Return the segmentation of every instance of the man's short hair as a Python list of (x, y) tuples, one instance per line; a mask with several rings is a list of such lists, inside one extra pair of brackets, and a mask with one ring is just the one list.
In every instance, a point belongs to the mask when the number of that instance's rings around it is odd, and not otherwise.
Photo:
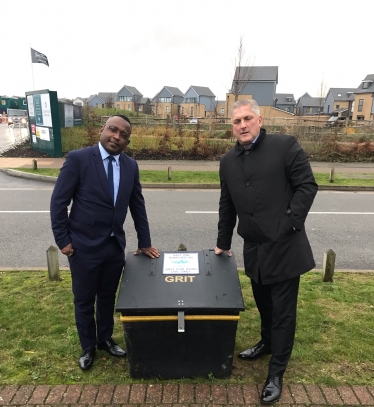
[(127, 116), (119, 114), (116, 114), (109, 117), (119, 117), (128, 122), (130, 125), (131, 127), (131, 124), (130, 120)]
[(242, 99), (237, 101), (232, 105), (231, 110), (231, 117), (232, 115), (234, 110), (242, 106), (250, 106), (252, 111), (257, 115), (260, 116), (260, 111), (258, 103), (253, 99)]

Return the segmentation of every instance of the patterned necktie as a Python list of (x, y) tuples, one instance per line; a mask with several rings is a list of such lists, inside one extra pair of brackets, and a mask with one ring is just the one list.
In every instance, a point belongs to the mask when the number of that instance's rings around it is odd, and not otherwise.
[(113, 156), (108, 156), (108, 182), (109, 190), (113, 200), (113, 204), (114, 202), (114, 191), (113, 172), (113, 161), (115, 160)]

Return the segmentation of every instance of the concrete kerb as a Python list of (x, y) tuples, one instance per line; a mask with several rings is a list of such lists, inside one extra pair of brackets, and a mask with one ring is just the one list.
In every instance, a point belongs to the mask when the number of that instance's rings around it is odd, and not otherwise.
[[(142, 188), (147, 189), (153, 188), (156, 189), (220, 189), (220, 184), (213, 184), (191, 183), (142, 183)], [(0, 169), (0, 171), (12, 176), (31, 180), (44, 182), (51, 183), (55, 183), (57, 178), (56, 177), (27, 173), (22, 171), (11, 169)], [(374, 191), (374, 187), (365, 187), (345, 186), (341, 186), (327, 185), (325, 186), (319, 186), (319, 190), (346, 191)]]

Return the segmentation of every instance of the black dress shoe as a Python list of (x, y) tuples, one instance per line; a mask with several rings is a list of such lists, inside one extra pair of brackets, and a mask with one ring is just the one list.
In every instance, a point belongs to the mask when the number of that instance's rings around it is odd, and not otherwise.
[(280, 397), (282, 392), (282, 376), (268, 376), (261, 394), (261, 403), (264, 404), (272, 404), (279, 400)]
[(97, 347), (98, 349), (107, 351), (109, 354), (115, 357), (124, 357), (126, 356), (126, 352), (118, 345), (114, 342), (112, 338), (109, 338), (108, 340), (100, 342), (97, 343)]
[(264, 355), (273, 353), (271, 351), (271, 350), (270, 346), (265, 344), (261, 342), (259, 342), (254, 346), (242, 352), (238, 355), (239, 358), (249, 360), (254, 360)]
[(95, 350), (92, 350), (88, 351), (83, 351), (79, 359), (79, 367), (83, 370), (88, 370), (92, 365), (94, 360), (95, 354)]

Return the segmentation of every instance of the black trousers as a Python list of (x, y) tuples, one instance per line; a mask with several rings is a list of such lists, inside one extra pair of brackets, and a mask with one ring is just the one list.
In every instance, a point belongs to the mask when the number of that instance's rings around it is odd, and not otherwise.
[[(75, 316), (76, 324), (82, 350), (91, 350), (95, 349), (97, 341), (105, 341), (113, 335), (114, 320), (113, 316), (115, 303), (115, 297), (119, 282), (125, 262), (124, 252), (115, 237), (111, 237), (105, 247), (101, 250), (95, 253), (86, 253), (74, 248), (74, 254), (68, 257), (72, 276), (72, 289), (74, 296)], [(96, 322), (95, 319), (95, 302), (96, 304)]]
[(283, 375), (289, 361), (292, 352), (294, 341), (296, 326), (297, 301), (300, 278), (300, 276), (273, 284), (262, 285), (260, 275), (258, 283), (251, 279), (253, 295), (261, 318), (261, 341), (271, 347), (272, 352), (272, 356), (269, 362), (269, 375)]

